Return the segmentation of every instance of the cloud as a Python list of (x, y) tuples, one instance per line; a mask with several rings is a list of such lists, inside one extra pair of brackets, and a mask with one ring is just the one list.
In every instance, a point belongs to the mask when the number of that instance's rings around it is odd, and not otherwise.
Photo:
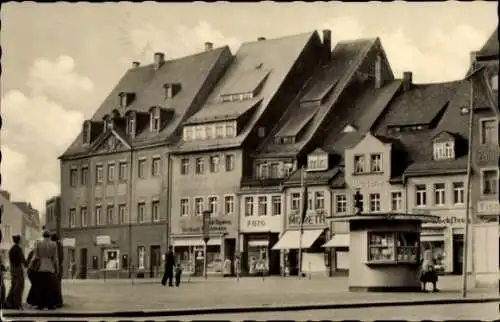
[(434, 29), (430, 32), (422, 36), (423, 41), (414, 41), (402, 28), (389, 32), (381, 32), (377, 30), (368, 29), (357, 19), (350, 17), (339, 17), (327, 21), (320, 25), (320, 29), (331, 29), (333, 42), (341, 40), (350, 40), (360, 38), (370, 38), (379, 37), (386, 52), (390, 64), (396, 77), (401, 77), (403, 71), (412, 71), (415, 82), (420, 83), (449, 81), (463, 78), (469, 65), (469, 52), (475, 48), (479, 49), (486, 40), (489, 35), (482, 34), (470, 26), (462, 24), (454, 27), (450, 30), (442, 30)]
[(33, 206), (43, 212), (45, 200), (59, 193), (59, 163), (57, 158), (71, 142), (80, 130), (84, 117), (81, 111), (80, 99), (85, 95), (91, 94), (94, 88), (93, 82), (88, 78), (80, 75), (74, 71), (75, 65), (74, 60), (67, 56), (61, 56), (54, 62), (43, 59), (36, 60), (30, 70), (27, 84), (29, 89), (27, 94), (16, 89), (6, 92), (2, 97), (2, 115), (4, 119), (2, 130), (2, 150), (3, 156), (1, 165), (2, 177), (2, 189), (10, 190), (13, 200), (31, 202)]
[(214, 29), (207, 21), (200, 21), (192, 28), (181, 25), (174, 29), (165, 28), (165, 29), (160, 28), (150, 23), (147, 23), (140, 27), (130, 30), (130, 39), (138, 59), (147, 62), (152, 61), (152, 56), (154, 52), (164, 52), (168, 59), (181, 57), (199, 52), (204, 50), (204, 42), (210, 42), (214, 43), (214, 47), (229, 45), (233, 53), (238, 49), (241, 42), (235, 38), (224, 36), (221, 31)]

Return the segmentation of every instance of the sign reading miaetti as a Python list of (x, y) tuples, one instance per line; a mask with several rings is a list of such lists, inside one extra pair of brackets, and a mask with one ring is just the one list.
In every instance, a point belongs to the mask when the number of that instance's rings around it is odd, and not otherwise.
[[(326, 214), (322, 213), (316, 213), (312, 214), (307, 214), (304, 220), (303, 226), (322, 226), (326, 224)], [(288, 219), (287, 222), (288, 226), (299, 226), (301, 223), (301, 215), (299, 214), (290, 214), (287, 219)]]

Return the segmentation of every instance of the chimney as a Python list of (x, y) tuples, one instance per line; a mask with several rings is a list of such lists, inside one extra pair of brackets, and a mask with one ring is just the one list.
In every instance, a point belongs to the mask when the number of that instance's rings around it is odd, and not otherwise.
[(155, 70), (157, 70), (164, 64), (165, 60), (165, 54), (160, 52), (158, 52), (154, 54), (154, 66)]
[(410, 71), (407, 71), (403, 72), (403, 91), (406, 92), (410, 90), (412, 86), (412, 72)]
[(332, 52), (331, 45), (331, 30), (327, 29), (326, 29), (322, 31), (323, 39), (323, 44), (326, 54), (327, 61), (329, 61), (331, 56), (331, 50)]
[(140, 66), (140, 62), (138, 61), (133, 61), (132, 64), (132, 68), (136, 68)]
[(263, 41), (267, 39), (264, 37), (258, 37), (257, 40), (259, 41)]
[(4, 190), (0, 190), (0, 194), (6, 199), (9, 201), (10, 201), (10, 193), (8, 191)]
[(377, 89), (382, 87), (382, 70), (381, 72), (382, 66), (382, 59), (380, 55), (377, 55), (375, 65), (375, 82), (374, 87), (377, 88)]
[(205, 42), (205, 51), (209, 51), (213, 49), (213, 43), (211, 42)]

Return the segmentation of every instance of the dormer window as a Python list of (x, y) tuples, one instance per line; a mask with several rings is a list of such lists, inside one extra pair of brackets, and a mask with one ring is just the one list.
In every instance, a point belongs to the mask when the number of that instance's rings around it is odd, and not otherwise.
[(176, 94), (180, 92), (181, 88), (181, 84), (179, 83), (168, 83), (164, 85), (165, 91), (165, 99), (171, 99), (175, 97)]
[(136, 136), (135, 135), (136, 129), (136, 117), (135, 113), (130, 113), (127, 118), (127, 123), (126, 130), (128, 135), (132, 137)]
[(349, 133), (356, 132), (356, 128), (353, 126), (349, 124), (345, 126), (343, 130), (343, 133)]
[(434, 160), (439, 160), (454, 159), (455, 157), (455, 148), (454, 143), (453, 141), (449, 141), (447, 142), (435, 142), (433, 146), (433, 156)]
[(490, 82), (491, 82), (490, 84), (493, 91), (498, 91), (498, 74), (494, 74), (491, 78)]
[(120, 105), (122, 108), (126, 108), (128, 104), (128, 98), (126, 93), (121, 93), (120, 98)]
[(160, 110), (158, 107), (154, 107), (156, 108), (151, 109), (150, 114), (150, 127), (151, 131), (155, 131), (156, 132), (160, 130)]
[(111, 126), (112, 122), (111, 117), (110, 119), (109, 115), (108, 115), (103, 118), (103, 130), (104, 132), (108, 130)]
[(83, 122), (82, 135), (83, 144), (90, 144), (91, 130), (91, 123), (88, 121)]
[(317, 154), (315, 155), (309, 155), (308, 157), (307, 170), (310, 171), (323, 171), (328, 169), (328, 155), (326, 154)]

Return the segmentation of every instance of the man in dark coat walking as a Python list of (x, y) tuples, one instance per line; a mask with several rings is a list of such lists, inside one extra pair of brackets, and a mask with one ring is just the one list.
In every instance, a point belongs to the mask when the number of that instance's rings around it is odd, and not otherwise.
[(172, 287), (173, 286), (173, 282), (175, 262), (175, 257), (172, 246), (169, 246), (169, 250), (166, 255), (165, 258), (165, 267), (164, 274), (162, 279), (161, 284), (165, 286), (168, 279), (168, 286)]
[(60, 307), (59, 308), (63, 306), (62, 291), (62, 275), (63, 269), (64, 249), (59, 237), (56, 233), (55, 233), (51, 235), (51, 240), (55, 242), (57, 246), (58, 262), (58, 272), (56, 278), (57, 276), (57, 302), (56, 307)]

